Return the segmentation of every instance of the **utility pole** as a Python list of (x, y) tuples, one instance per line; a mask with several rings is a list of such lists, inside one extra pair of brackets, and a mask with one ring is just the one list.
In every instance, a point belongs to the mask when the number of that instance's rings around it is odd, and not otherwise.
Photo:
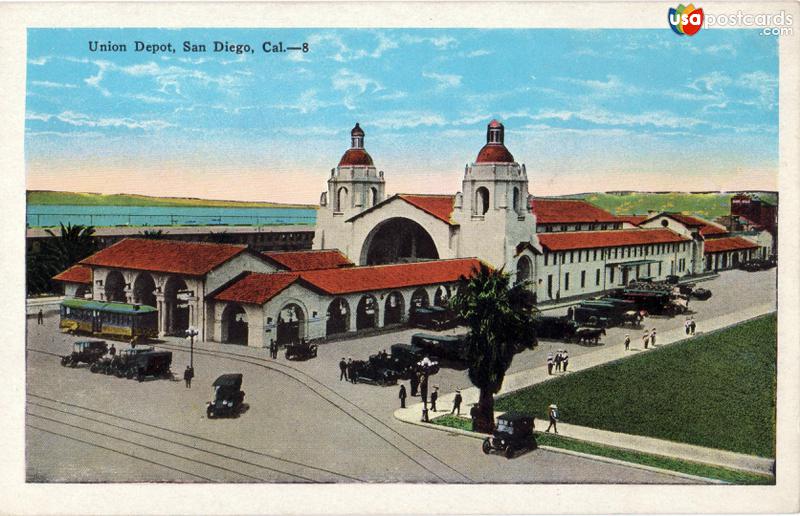
[(194, 369), (193, 368), (193, 349), (194, 339), (199, 333), (196, 328), (190, 326), (186, 331), (186, 335), (190, 338), (190, 368)]

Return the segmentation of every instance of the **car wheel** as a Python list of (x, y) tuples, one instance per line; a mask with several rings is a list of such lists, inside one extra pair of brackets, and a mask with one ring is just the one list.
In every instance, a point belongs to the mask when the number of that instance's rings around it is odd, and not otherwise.
[(68, 356), (64, 356), (66, 357), (62, 357), (60, 362), (62, 366), (66, 366), (68, 365), (70, 361), (70, 357)]
[(135, 372), (132, 368), (131, 370), (129, 370), (125, 373), (125, 377), (128, 379), (133, 379)]
[(482, 450), (484, 454), (488, 454), (491, 452), (492, 448), (490, 441), (487, 437), (483, 442), (482, 446)]
[(211, 419), (215, 418), (215, 414), (212, 408), (208, 406), (207, 411), (207, 416), (210, 420)]
[(95, 363), (93, 363), (90, 367), (90, 372), (94, 373), (98, 373), (99, 371), (99, 366)]
[(511, 459), (513, 457), (514, 453), (514, 449), (510, 445), (506, 448), (505, 452), (505, 456), (507, 459)]

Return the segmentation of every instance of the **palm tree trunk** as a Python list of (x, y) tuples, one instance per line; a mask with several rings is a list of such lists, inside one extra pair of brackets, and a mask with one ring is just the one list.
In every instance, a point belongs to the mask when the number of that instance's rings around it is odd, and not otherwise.
[(474, 412), (473, 423), (473, 431), (484, 433), (491, 433), (494, 428), (494, 402), (492, 390), (487, 388), (480, 388), (479, 403)]

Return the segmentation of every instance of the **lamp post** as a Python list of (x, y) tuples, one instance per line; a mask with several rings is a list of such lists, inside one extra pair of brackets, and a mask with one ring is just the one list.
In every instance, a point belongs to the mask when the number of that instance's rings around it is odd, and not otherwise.
[(194, 339), (200, 332), (195, 328), (190, 326), (186, 331), (186, 335), (190, 338), (190, 368), (194, 369), (193, 368), (193, 347)]

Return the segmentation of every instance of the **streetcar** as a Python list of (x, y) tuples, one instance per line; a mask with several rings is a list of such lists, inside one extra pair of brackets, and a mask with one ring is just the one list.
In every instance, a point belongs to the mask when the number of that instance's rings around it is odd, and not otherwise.
[(156, 308), (144, 305), (135, 305), (123, 303), (76, 299), (64, 299), (61, 304), (60, 311), (61, 315), (60, 328), (66, 332), (88, 334), (121, 340), (144, 340), (157, 337), (158, 331), (158, 313)]

